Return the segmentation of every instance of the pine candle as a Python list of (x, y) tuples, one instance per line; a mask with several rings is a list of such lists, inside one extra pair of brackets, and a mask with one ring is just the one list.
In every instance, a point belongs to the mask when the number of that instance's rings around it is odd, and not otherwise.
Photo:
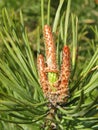
[[(60, 104), (66, 102), (69, 93), (68, 86), (70, 75), (70, 51), (68, 46), (64, 46), (63, 48), (62, 55), (62, 60), (61, 69), (62, 70), (58, 71), (57, 67), (56, 54), (56, 49), (52, 33), (51, 28), (47, 25), (44, 26), (44, 32), (43, 30), (44, 36), (45, 45), (46, 59), (46, 66), (44, 62), (44, 57), (41, 55), (38, 56), (38, 68), (40, 80), (40, 83), (42, 87), (43, 92), (46, 98), (48, 98), (49, 102), (53, 105), (55, 106), (58, 102)], [(59, 73), (59, 76), (58, 74)]]

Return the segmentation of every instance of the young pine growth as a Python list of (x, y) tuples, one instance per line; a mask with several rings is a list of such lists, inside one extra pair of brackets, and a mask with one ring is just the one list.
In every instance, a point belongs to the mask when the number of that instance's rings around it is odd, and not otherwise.
[(41, 55), (38, 55), (38, 61), (37, 59), (38, 64), (37, 62), (38, 66), (38, 68), (40, 76), (40, 82), (44, 93), (47, 92), (48, 88), (47, 81), (47, 76), (44, 70), (45, 68), (44, 58), (43, 55), (39, 54)]
[(68, 95), (68, 91), (69, 93), (68, 88), (68, 84), (70, 76), (70, 51), (68, 46), (64, 46), (63, 48), (62, 55), (62, 61), (60, 75), (60, 84), (58, 90), (59, 88), (58, 93), (60, 93), (60, 97), (61, 101), (63, 99), (66, 101), (67, 98), (66, 98)]
[(40, 80), (40, 83), (42, 87), (43, 92), (46, 98), (48, 98), (49, 102), (53, 105), (55, 106), (58, 102), (60, 104), (67, 101), (68, 91), (68, 85), (70, 74), (70, 51), (68, 46), (64, 46), (63, 48), (62, 55), (62, 59), (61, 70), (58, 70), (56, 56), (56, 49), (52, 33), (51, 28), (47, 25), (44, 26), (44, 32), (43, 30), (45, 45), (46, 59), (46, 63), (45, 65), (44, 58), (41, 54), (38, 57), (38, 68)]
[(55, 81), (56, 82), (58, 78), (58, 73), (57, 75), (58, 72), (56, 60), (56, 49), (53, 37), (51, 28), (47, 25), (45, 25), (44, 28), (43, 32), (45, 45), (46, 59), (47, 68), (46, 66), (45, 71), (46, 73), (47, 71), (48, 80), (50, 87), (51, 90), (49, 91), (54, 91), (55, 93), (56, 89), (54, 86)]

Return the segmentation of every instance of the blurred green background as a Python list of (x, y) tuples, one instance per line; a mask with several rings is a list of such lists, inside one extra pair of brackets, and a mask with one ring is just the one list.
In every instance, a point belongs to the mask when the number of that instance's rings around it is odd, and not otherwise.
[[(32, 43), (36, 43), (36, 31), (37, 27), (41, 25), (41, 1), (39, 0), (6, 0), (0, 0), (0, 28), (2, 25), (2, 17), (1, 19), (2, 10), (5, 6), (6, 7), (8, 11), (11, 16), (15, 15), (16, 16), (15, 18), (17, 22), (19, 19), (19, 12), (21, 8), (23, 14), (25, 26), (27, 28), (28, 32), (29, 40), (33, 41), (32, 42)], [(98, 1), (96, 0), (72, 0), (71, 7), (71, 12), (76, 14), (78, 16), (79, 22), (79, 30), (82, 30), (83, 27), (92, 25), (93, 26), (98, 25)], [(50, 14), (51, 18), (50, 20), (52, 25), (59, 2), (59, 0), (51, 0), (51, 5)], [(86, 28), (87, 33), (86, 37), (91, 39), (95, 37), (94, 36), (93, 32), (89, 29)], [(47, 10), (48, 0), (44, 0), (44, 4), (45, 16), (47, 15)], [(63, 6), (61, 13), (62, 12), (66, 9), (67, 1), (68, 0), (65, 0)], [(0, 45), (1, 47), (1, 43)]]
[[(15, 15), (16, 13), (18, 18), (18, 15), (20, 9), (21, 9), (23, 13), (24, 17), (25, 25), (31, 30), (36, 28), (40, 23), (41, 14), (40, 13), (40, 4), (41, 6), (40, 2), (42, 1), (38, 0), (16, 0), (18, 1), (12, 0), (0, 0), (0, 16), (1, 18), (1, 14), (2, 8), (6, 7), (9, 11), (11, 15), (13, 15), (13, 11), (15, 11)], [(74, 0), (74, 1), (72, 0), (71, 9), (71, 11), (77, 15), (79, 19), (80, 24), (97, 24), (98, 26), (98, 4), (97, 0)], [(51, 0), (51, 9), (50, 14), (51, 12), (51, 17), (53, 18), (56, 12), (59, 2), (59, 0)], [(45, 11), (47, 14), (47, 10), (48, 0), (44, 0), (45, 4), (44, 9), (45, 7)], [(67, 2), (67, 0), (65, 0), (64, 4), (63, 5), (63, 9), (65, 10)]]

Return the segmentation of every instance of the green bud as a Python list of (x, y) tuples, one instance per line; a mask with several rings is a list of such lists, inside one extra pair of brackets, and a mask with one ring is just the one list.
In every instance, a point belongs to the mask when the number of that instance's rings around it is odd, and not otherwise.
[(54, 83), (58, 80), (58, 76), (57, 73), (52, 72), (48, 72), (48, 80), (51, 88), (55, 93), (56, 89), (54, 86)]

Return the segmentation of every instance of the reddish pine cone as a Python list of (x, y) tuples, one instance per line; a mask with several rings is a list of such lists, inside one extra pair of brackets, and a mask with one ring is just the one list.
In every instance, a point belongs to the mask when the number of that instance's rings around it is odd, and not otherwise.
[(59, 72), (57, 70), (56, 55), (56, 49), (53, 37), (51, 27), (47, 25), (44, 26), (44, 31), (43, 31), (45, 43), (46, 55), (46, 61), (47, 65), (46, 72)]
[(41, 86), (44, 94), (47, 93), (48, 89), (47, 81), (48, 83), (47, 79), (47, 76), (45, 71), (45, 67), (46, 67), (44, 62), (44, 58), (43, 55), (39, 54), (41, 55), (38, 55), (37, 62), (38, 69), (40, 81)]
[(60, 76), (60, 80), (61, 82), (58, 89), (58, 93), (60, 90), (61, 95), (59, 96), (66, 101), (67, 98), (65, 97), (68, 97), (69, 93), (68, 89), (68, 85), (70, 76), (70, 50), (68, 46), (64, 46), (63, 48), (62, 57), (62, 62)]

